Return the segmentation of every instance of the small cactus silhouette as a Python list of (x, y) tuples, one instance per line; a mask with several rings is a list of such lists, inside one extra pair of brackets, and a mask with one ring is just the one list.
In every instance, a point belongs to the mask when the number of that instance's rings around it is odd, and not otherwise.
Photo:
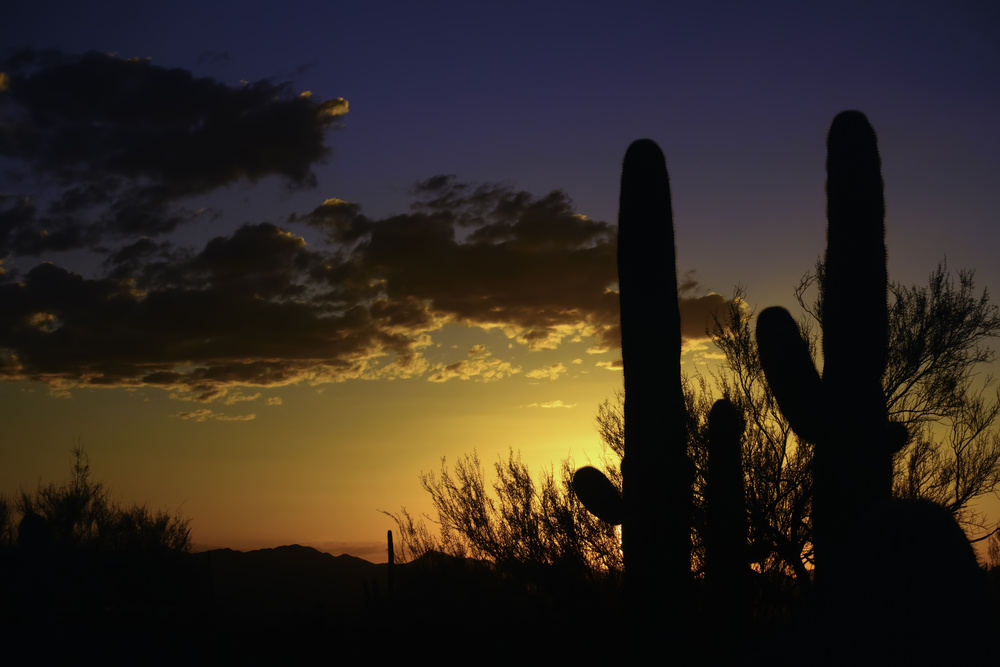
[(748, 596), (749, 574), (749, 550), (742, 453), (742, 437), (745, 426), (742, 414), (732, 402), (722, 398), (714, 403), (708, 418), (709, 441), (708, 469), (706, 473), (705, 502), (706, 516), (704, 540), (705, 550), (704, 566), (709, 605), (713, 619), (720, 628), (734, 629), (744, 626), (749, 608)]
[(854, 523), (870, 507), (890, 498), (892, 479), (891, 455), (906, 443), (905, 426), (890, 423), (881, 382), (886, 365), (888, 342), (887, 280), (883, 191), (876, 135), (866, 117), (858, 111), (844, 111), (834, 119), (828, 136), (827, 179), (828, 238), (821, 297), (824, 366), (822, 379), (814, 366), (807, 345), (790, 314), (780, 307), (767, 308), (759, 314), (756, 330), (762, 369), (780, 407), (798, 437), (815, 444), (813, 519), (817, 573), (819, 577), (843, 546)]
[(392, 530), (388, 530), (387, 533), (388, 553), (387, 568), (387, 593), (390, 598), (394, 596), (395, 588), (394, 572), (395, 560)]

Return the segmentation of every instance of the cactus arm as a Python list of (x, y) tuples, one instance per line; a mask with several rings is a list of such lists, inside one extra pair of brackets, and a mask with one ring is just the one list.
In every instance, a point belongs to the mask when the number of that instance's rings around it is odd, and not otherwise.
[(602, 472), (591, 466), (586, 466), (576, 471), (572, 480), (573, 491), (589, 512), (603, 521), (612, 525), (620, 525), (624, 517), (624, 508), (621, 495), (616, 487)]
[(798, 327), (788, 311), (779, 307), (771, 307), (763, 310), (758, 316), (756, 332), (760, 362), (769, 386), (781, 410), (798, 436), (806, 441), (815, 442), (822, 438), (826, 425), (826, 413), (821, 409), (824, 404), (823, 384), (812, 360), (807, 343), (802, 337)]

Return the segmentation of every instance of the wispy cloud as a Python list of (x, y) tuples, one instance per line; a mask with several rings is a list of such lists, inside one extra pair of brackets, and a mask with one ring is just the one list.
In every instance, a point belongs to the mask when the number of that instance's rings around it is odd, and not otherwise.
[(440, 363), (432, 368), (428, 379), (433, 382), (444, 382), (451, 379), (486, 381), (498, 380), (521, 372), (521, 368), (509, 362), (496, 358), (481, 345), (477, 345), (470, 350), (468, 359), (445, 365)]
[(563, 408), (570, 409), (575, 408), (577, 404), (566, 404), (561, 400), (556, 400), (554, 401), (539, 403), (532, 403), (524, 406), (530, 408)]
[(192, 420), (198, 422), (204, 422), (209, 420), (226, 421), (250, 421), (255, 419), (256, 415), (252, 413), (245, 415), (226, 415), (215, 412), (209, 409), (200, 409), (198, 410), (176, 413), (175, 416), (185, 420)]
[(236, 392), (226, 397), (224, 401), (225, 405), (232, 405), (236, 403), (255, 401), (261, 398), (262, 394), (258, 392), (252, 395), (247, 395)]
[(526, 373), (526, 377), (533, 379), (542, 379), (555, 380), (567, 372), (567, 370), (563, 363), (556, 363), (546, 367), (536, 369)]

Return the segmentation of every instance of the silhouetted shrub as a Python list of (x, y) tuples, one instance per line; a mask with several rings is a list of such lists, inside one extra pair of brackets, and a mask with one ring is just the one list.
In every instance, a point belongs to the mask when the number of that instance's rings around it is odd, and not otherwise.
[(144, 551), (163, 549), (186, 552), (190, 550), (190, 519), (161, 510), (152, 511), (145, 505), (123, 505), (112, 499), (104, 483), (91, 480), (89, 458), (81, 446), (72, 450), (73, 460), (70, 479), (60, 484), (40, 484), (33, 493), (22, 489), (13, 500), (0, 495), (0, 546), (11, 546), (26, 540), (36, 543), (43, 537), (53, 547), (64, 550), (84, 549), (97, 552)]
[(451, 471), (443, 460), (439, 477), (433, 473), (421, 474), (421, 482), (434, 501), (440, 534), (434, 536), (422, 520), (416, 520), (404, 509), (399, 513), (384, 512), (398, 524), (399, 545), (396, 553), (404, 560), (414, 560), (429, 552), (436, 551), (460, 558), (488, 560), (507, 572), (522, 572), (536, 566), (558, 566), (580, 572), (586, 577), (617, 576), (622, 571), (618, 532), (586, 511), (570, 489), (573, 467), (571, 461), (564, 461), (559, 479), (550, 470), (537, 481), (512, 449), (506, 461), (498, 460), (495, 465), (496, 478), (490, 494), (482, 466), (475, 453), (462, 457)]

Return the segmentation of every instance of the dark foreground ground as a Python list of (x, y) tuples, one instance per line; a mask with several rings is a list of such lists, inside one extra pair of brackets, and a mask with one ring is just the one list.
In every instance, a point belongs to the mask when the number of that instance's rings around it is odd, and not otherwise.
[[(389, 591), (387, 567), (345, 555), (337, 557), (295, 545), (243, 553), (226, 549), (192, 554), (165, 552), (127, 556), (103, 554), (25, 553), (12, 548), (0, 554), (0, 643), (23, 664), (36, 659), (47, 665), (89, 658), (107, 664), (230, 664), (236, 661), (258, 664), (278, 664), (316, 659), (326, 662), (404, 660), (489, 664), (614, 652), (615, 643), (583, 649), (581, 643), (597, 632), (607, 635), (607, 603), (602, 601), (604, 617), (592, 627), (576, 629), (584, 605), (570, 605), (503, 579), (485, 564), (440, 557), (394, 568), (394, 588)], [(573, 610), (572, 622), (562, 608)]]
[[(287, 664), (314, 660), (334, 664), (349, 661), (454, 664), (535, 664), (552, 659), (559, 664), (628, 664), (650, 660), (658, 664), (829, 664), (848, 657), (852, 664), (877, 664), (876, 654), (854, 640), (827, 631), (825, 620), (809, 612), (793, 590), (776, 586), (759, 590), (751, 617), (739, 627), (722, 626), (704, 609), (691, 610), (683, 636), (673, 632), (669, 603), (647, 612), (659, 631), (640, 656), (631, 649), (615, 582), (603, 585), (555, 570), (540, 569), (501, 576), (486, 564), (436, 555), (395, 568), (390, 591), (387, 567), (348, 556), (335, 557), (306, 547), (290, 546), (244, 553), (221, 549), (195, 554), (163, 553), (134, 555), (0, 553), (0, 641), (11, 664), (89, 662), (108, 664)], [(1000, 652), (995, 618), (968, 630), (968, 638), (926, 636), (927, 648), (887, 640), (888, 651), (927, 658), (910, 664), (929, 664), (936, 650), (946, 647), (951, 658), (966, 655), (992, 665)], [(1000, 571), (993, 569), (986, 584), (995, 614), (1000, 596)], [(942, 630), (955, 626), (946, 621), (961, 609), (941, 609)]]

